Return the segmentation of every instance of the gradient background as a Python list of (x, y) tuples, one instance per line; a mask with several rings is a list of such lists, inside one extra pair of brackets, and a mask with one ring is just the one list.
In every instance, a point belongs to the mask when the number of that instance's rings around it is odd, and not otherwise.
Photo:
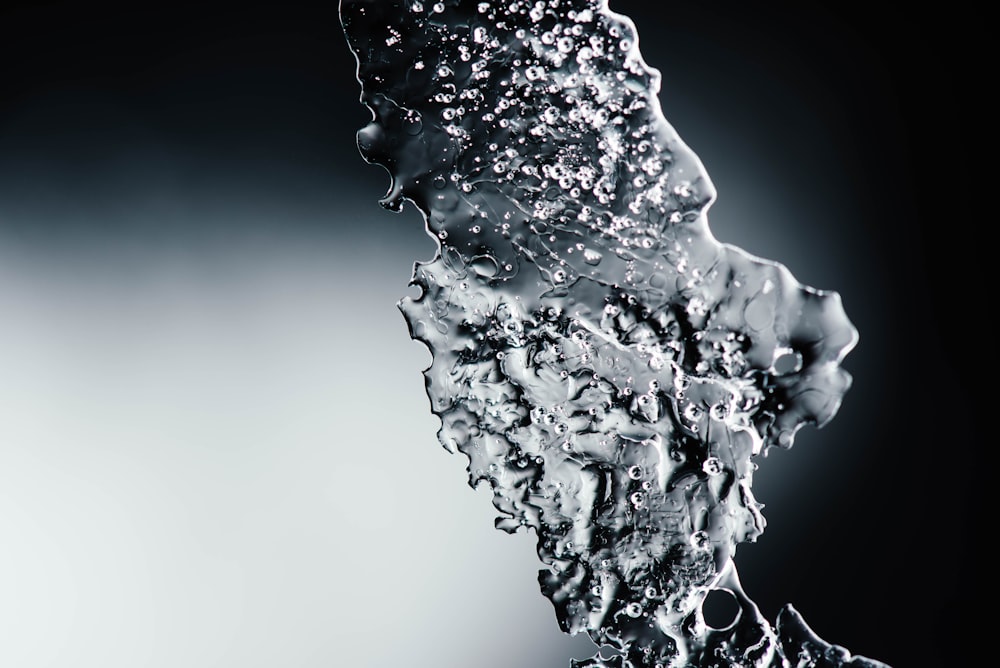
[[(149, 5), (126, 11), (75, 3), (37, 3), (0, 10), (0, 665), (15, 668), (332, 668), (336, 667), (559, 668), (593, 652), (587, 640), (563, 635), (536, 584), (533, 540), (494, 531), (488, 493), (466, 487), (463, 461), (439, 448), (420, 373), (430, 360), (396, 310), (415, 260), (430, 258), (434, 249), (414, 208), (395, 216), (377, 207), (389, 180), (355, 151), (354, 132), (368, 120), (333, 3), (258, 2)], [(822, 638), (896, 667), (957, 665), (974, 647), (966, 602), (980, 598), (981, 555), (975, 490), (989, 483), (989, 469), (980, 465), (973, 364), (988, 353), (988, 333), (970, 314), (980, 270), (972, 262), (967, 164), (972, 135), (957, 74), (967, 67), (952, 3), (941, 14), (878, 14), (854, 5), (752, 8), (750, 3), (611, 3), (637, 21), (645, 61), (662, 71), (664, 113), (705, 164), (721, 195), (709, 215), (716, 237), (785, 264), (805, 284), (838, 291), (862, 338), (845, 363), (856, 382), (828, 427), (801, 431), (794, 449), (762, 460), (755, 487), (769, 524), (759, 544), (741, 546), (736, 557), (745, 588), (770, 619), (790, 600)]]

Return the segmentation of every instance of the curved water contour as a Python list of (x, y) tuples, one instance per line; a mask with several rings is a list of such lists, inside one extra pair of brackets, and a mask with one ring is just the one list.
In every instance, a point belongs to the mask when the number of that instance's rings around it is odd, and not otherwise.
[[(742, 590), (732, 559), (738, 543), (756, 540), (766, 524), (751, 490), (756, 457), (769, 447), (791, 447), (798, 428), (831, 420), (852, 380), (839, 364), (858, 339), (837, 294), (803, 286), (782, 266), (718, 242), (708, 228), (707, 213), (716, 193), (700, 161), (663, 117), (657, 96), (661, 77), (641, 60), (634, 24), (597, 0), (476, 2), (344, 0), (340, 14), (372, 120), (357, 136), (364, 159), (387, 168), (392, 181), (382, 205), (397, 212), (407, 200), (415, 205), (440, 248), (432, 261), (416, 263), (412, 281), (422, 293), (399, 304), (414, 337), (427, 345), (434, 358), (424, 377), (444, 447), (467, 455), (470, 485), (490, 484), (503, 531), (535, 530), (541, 563), (539, 582), (565, 632), (582, 633), (614, 652), (571, 665), (658, 668), (689, 666), (885, 666), (820, 640), (789, 605), (772, 627)], [(717, 629), (706, 624), (702, 604), (710, 591), (729, 591), (740, 606), (735, 620)]]

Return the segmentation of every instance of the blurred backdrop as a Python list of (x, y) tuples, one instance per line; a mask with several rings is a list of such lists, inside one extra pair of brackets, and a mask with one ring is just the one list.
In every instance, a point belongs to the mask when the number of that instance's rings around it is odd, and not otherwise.
[[(593, 651), (588, 640), (561, 635), (550, 605), (538, 592), (533, 540), (494, 531), (488, 493), (467, 488), (463, 460), (438, 446), (421, 375), (430, 355), (409, 337), (395, 303), (405, 295), (413, 261), (430, 259), (435, 249), (413, 207), (393, 215), (376, 205), (389, 179), (357, 154), (354, 135), (367, 119), (334, 2), (154, 3), (123, 9), (83, 3), (37, 2), (0, 9), (0, 665), (16, 668), (335, 668), (339, 667), (562, 668)], [(740, 546), (736, 559), (745, 588), (769, 619), (791, 601), (822, 638), (895, 667), (957, 665), (981, 566), (973, 493), (982, 484), (968, 345), (973, 297), (964, 171), (970, 139), (956, 72), (964, 53), (947, 17), (920, 13), (878, 14), (851, 4), (619, 2), (610, 6), (636, 19), (644, 59), (662, 72), (664, 114), (704, 162), (720, 194), (709, 216), (716, 238), (785, 264), (805, 285), (839, 291), (861, 340), (844, 364), (855, 380), (838, 416), (826, 428), (801, 430), (794, 448), (762, 459), (754, 487), (769, 524), (758, 544)]]

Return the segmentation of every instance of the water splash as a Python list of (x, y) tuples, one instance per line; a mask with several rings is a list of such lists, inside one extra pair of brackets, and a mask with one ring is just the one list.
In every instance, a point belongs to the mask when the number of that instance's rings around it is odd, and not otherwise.
[[(344, 0), (340, 15), (373, 121), (357, 134), (363, 157), (386, 168), (392, 180), (381, 205), (398, 212), (406, 200), (415, 204), (440, 249), (430, 262), (416, 263), (412, 281), (422, 294), (400, 302), (412, 336), (428, 345), (434, 359), (424, 376), (444, 447), (467, 456), (470, 485), (489, 484), (500, 530), (535, 530), (541, 563), (539, 581), (565, 633), (584, 633), (615, 655), (571, 662), (572, 667), (671, 668), (686, 666), (885, 666), (820, 640), (789, 605), (773, 628), (742, 589), (732, 560), (738, 543), (756, 540), (766, 524), (751, 490), (756, 457), (771, 447), (789, 448), (802, 425), (823, 425), (835, 415), (851, 379), (839, 364), (858, 340), (836, 294), (801, 286), (784, 267), (718, 242), (708, 228), (707, 213), (716, 193), (701, 163), (664, 118), (657, 98), (661, 77), (641, 60), (634, 25), (600, 0), (509, 0), (505, 2)], [(739, 605), (733, 620), (710, 626), (702, 604), (722, 591)]]

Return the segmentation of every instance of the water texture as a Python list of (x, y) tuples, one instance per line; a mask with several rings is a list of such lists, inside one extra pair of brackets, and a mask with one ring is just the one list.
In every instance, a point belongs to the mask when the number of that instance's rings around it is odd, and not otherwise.
[[(790, 605), (770, 624), (742, 589), (733, 560), (738, 543), (757, 541), (766, 524), (751, 487), (757, 459), (770, 447), (790, 448), (801, 426), (826, 424), (835, 414), (852, 380), (840, 363), (858, 339), (836, 293), (803, 286), (784, 267), (715, 240), (706, 217), (716, 192), (700, 161), (664, 118), (658, 100), (661, 76), (641, 59), (635, 25), (597, 0), (403, 2), (344, 0), (340, 14), (372, 120), (357, 136), (365, 160), (385, 167), (392, 180), (381, 205), (398, 212), (411, 201), (440, 248), (432, 260), (415, 264), (412, 282), (421, 293), (400, 303), (412, 336), (427, 345), (434, 359), (424, 375), (432, 410), (441, 419), (440, 442), (468, 458), (469, 483), (490, 485), (500, 530), (536, 532), (541, 592), (551, 601), (563, 632), (586, 633), (603, 652), (572, 667), (665, 668), (724, 666), (790, 667), (885, 667), (818, 638)], [(706, 600), (729, 600), (732, 614), (707, 613)]]

